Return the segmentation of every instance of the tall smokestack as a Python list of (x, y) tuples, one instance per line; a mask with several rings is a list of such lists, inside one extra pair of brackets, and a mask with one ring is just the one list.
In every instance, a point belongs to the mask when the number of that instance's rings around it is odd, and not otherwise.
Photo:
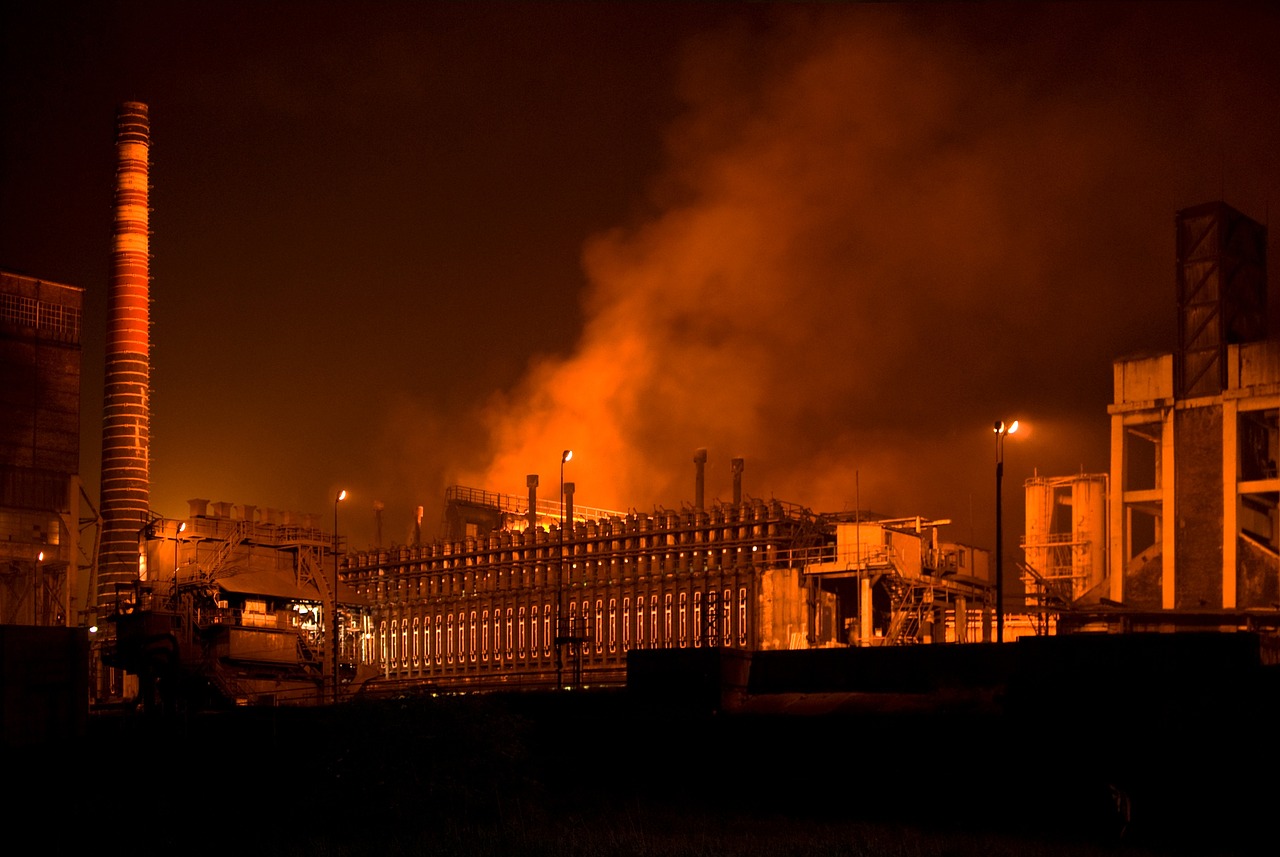
[(744, 469), (744, 459), (739, 457), (731, 460), (731, 468), (733, 480), (733, 504), (735, 507), (740, 505), (742, 501), (742, 476)]
[(696, 466), (695, 491), (695, 510), (700, 511), (704, 508), (705, 464), (707, 460), (707, 450), (704, 448), (697, 449), (693, 460)]
[(126, 102), (118, 109), (116, 138), (117, 166), (116, 172), (112, 264), (108, 297), (100, 502), (101, 526), (97, 604), (103, 608), (113, 603), (116, 584), (130, 584), (139, 574), (139, 540), (149, 518), (149, 121), (147, 104)]

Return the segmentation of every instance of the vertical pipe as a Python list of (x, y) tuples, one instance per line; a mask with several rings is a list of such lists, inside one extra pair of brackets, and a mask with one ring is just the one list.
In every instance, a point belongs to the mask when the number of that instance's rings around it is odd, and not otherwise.
[(744, 459), (739, 457), (731, 460), (731, 468), (733, 479), (733, 504), (735, 508), (740, 505), (742, 500), (742, 479), (744, 468)]
[(116, 124), (116, 169), (112, 264), (108, 294), (101, 474), (100, 512), (102, 519), (97, 600), (100, 609), (109, 607), (118, 584), (129, 584), (139, 572), (139, 533), (149, 520), (149, 117), (147, 104), (126, 101), (118, 110)]
[(528, 531), (532, 533), (536, 528), (537, 522), (537, 489), (539, 485), (539, 476), (536, 474), (530, 474), (526, 477), (528, 492), (528, 498), (527, 527)]

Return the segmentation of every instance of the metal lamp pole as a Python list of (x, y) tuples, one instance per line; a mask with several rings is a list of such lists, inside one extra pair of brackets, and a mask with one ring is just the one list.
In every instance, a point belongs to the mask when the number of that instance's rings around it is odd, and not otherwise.
[(174, 608), (176, 609), (178, 601), (178, 593), (179, 577), (178, 573), (179, 553), (179, 536), (186, 530), (186, 522), (180, 522), (175, 533), (174, 544), (174, 555), (175, 559), (174, 563), (173, 580), (173, 594)]
[(562, 626), (563, 616), (563, 587), (564, 553), (565, 502), (564, 487), (564, 464), (572, 459), (573, 451), (565, 448), (562, 452), (560, 463), (560, 488), (559, 501), (561, 507), (559, 533), (559, 555), (557, 567), (555, 634), (557, 689), (562, 688), (563, 651), (564, 639), (566, 635)]
[(339, 550), (338, 509), (338, 503), (346, 498), (347, 494), (345, 488), (336, 495), (334, 507), (334, 539), (333, 562), (334, 566), (332, 599), (333, 603), (333, 613), (331, 621), (331, 644), (333, 651), (333, 701), (336, 705), (339, 701), (339, 643), (340, 639), (338, 623), (338, 599), (339, 571), (338, 554)]
[(994, 432), (996, 436), (996, 566), (996, 590), (995, 605), (996, 613), (997, 643), (1003, 643), (1003, 555), (1002, 510), (1003, 453), (1005, 436), (1017, 432), (1019, 425), (1017, 419), (1008, 424), (1001, 420), (994, 422)]

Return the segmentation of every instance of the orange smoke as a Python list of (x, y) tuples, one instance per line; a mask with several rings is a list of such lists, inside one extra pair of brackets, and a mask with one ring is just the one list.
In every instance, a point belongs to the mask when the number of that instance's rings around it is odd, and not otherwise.
[[(686, 114), (668, 136), (667, 167), (653, 187), (655, 216), (596, 236), (585, 246), (586, 322), (575, 354), (535, 361), (520, 387), (488, 401), (480, 418), (491, 441), (489, 460), (460, 477), (462, 482), (519, 494), (527, 473), (541, 473), (545, 497), (565, 446), (577, 452), (565, 475), (577, 483), (577, 502), (607, 508), (678, 506), (693, 494), (692, 452), (707, 447), (707, 500), (729, 497), (729, 459), (745, 457), (744, 493), (790, 500), (824, 511), (860, 506), (889, 514), (924, 514), (968, 523), (989, 517), (992, 419), (1050, 420), (1075, 432), (1053, 448), (1011, 447), (1008, 484), (1015, 493), (1035, 463), (1045, 471), (1105, 470), (1110, 361), (1173, 320), (1172, 292), (1162, 281), (1138, 283), (1121, 279), (1125, 253), (1158, 259), (1175, 205), (1150, 211), (1150, 189), (1175, 172), (1164, 117), (1107, 76), (1128, 73), (1102, 64), (1066, 79), (1059, 64), (1015, 45), (981, 63), (972, 46), (859, 5), (856, 14), (797, 14), (762, 43), (740, 33), (691, 47), (685, 68)], [(1137, 326), (1137, 288), (1154, 310)], [(1113, 298), (1090, 298), (1105, 281)]]

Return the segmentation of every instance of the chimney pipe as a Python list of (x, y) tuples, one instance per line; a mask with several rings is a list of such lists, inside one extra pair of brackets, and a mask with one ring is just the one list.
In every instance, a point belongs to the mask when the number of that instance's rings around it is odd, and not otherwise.
[(704, 505), (705, 464), (707, 460), (707, 451), (704, 447), (696, 450), (693, 460), (696, 466), (695, 495), (695, 509), (702, 512)]
[(733, 478), (733, 502), (734, 506), (740, 505), (742, 501), (742, 476), (744, 469), (744, 459), (740, 457), (731, 460), (731, 467)]
[(128, 585), (139, 576), (139, 533), (149, 520), (149, 115), (146, 103), (125, 102), (118, 108), (116, 120), (116, 167), (111, 274), (108, 292), (100, 498), (101, 530), (98, 563), (97, 605), (102, 609), (110, 609), (118, 585)]
[(539, 485), (539, 476), (536, 474), (529, 474), (526, 479), (528, 491), (528, 497), (527, 528), (531, 532), (536, 528), (537, 520), (537, 489)]

